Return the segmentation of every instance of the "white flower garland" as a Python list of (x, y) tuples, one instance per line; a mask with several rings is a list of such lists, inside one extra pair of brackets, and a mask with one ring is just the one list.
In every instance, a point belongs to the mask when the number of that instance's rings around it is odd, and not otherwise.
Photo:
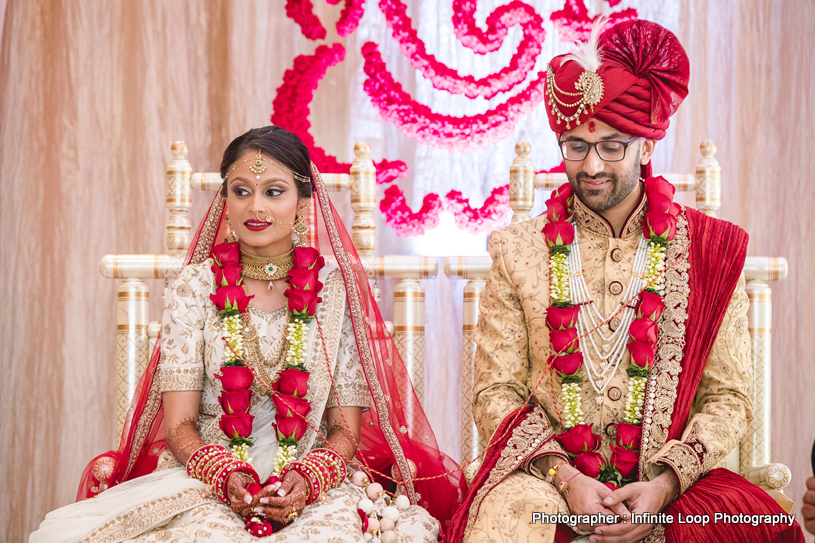
[(565, 430), (569, 430), (573, 427), (584, 423), (584, 414), (582, 410), (580, 398), (581, 388), (579, 383), (572, 383), (562, 384), (566, 416), (563, 425)]
[[(285, 357), (285, 366), (289, 367), (301, 365), (305, 365), (306, 353), (306, 342), (308, 327), (303, 321), (295, 320), (287, 325), (288, 332), (286, 339), (289, 345)], [(296, 459), (297, 447), (292, 445), (279, 445), (274, 460), (273, 475), (278, 476), (285, 466), (292, 461)]]
[(568, 276), (567, 258), (566, 254), (559, 252), (554, 253), (550, 253), (550, 260), (549, 264), (550, 272), (550, 297), (558, 302), (565, 303), (570, 301), (570, 292)]
[[(664, 277), (662, 273), (665, 269), (667, 247), (651, 240), (648, 245), (646, 268), (644, 275), (644, 281), (648, 287), (656, 291), (664, 297)], [(647, 378), (643, 376), (631, 376), (630, 378), (625, 410), (625, 422), (634, 425), (639, 425), (642, 420), (642, 408), (644, 401), (645, 386)]]

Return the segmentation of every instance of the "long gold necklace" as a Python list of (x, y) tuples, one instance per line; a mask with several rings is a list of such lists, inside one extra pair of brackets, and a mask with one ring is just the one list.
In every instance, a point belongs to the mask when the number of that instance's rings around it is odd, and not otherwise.
[(293, 249), (283, 254), (270, 257), (258, 257), (241, 251), (241, 256), (240, 263), (243, 267), (241, 273), (242, 276), (253, 279), (269, 281), (268, 289), (273, 292), (274, 288), (273, 281), (285, 278), (293, 267), (294, 263), (293, 253)]

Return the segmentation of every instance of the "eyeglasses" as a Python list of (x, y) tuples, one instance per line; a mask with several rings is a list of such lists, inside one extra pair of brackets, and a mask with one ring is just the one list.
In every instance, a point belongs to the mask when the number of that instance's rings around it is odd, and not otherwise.
[(591, 148), (595, 148), (600, 159), (607, 162), (613, 162), (622, 161), (625, 157), (627, 147), (640, 138), (635, 137), (626, 142), (616, 141), (602, 141), (593, 143), (577, 140), (560, 141), (559, 146), (564, 160), (571, 161), (580, 161), (586, 159)]

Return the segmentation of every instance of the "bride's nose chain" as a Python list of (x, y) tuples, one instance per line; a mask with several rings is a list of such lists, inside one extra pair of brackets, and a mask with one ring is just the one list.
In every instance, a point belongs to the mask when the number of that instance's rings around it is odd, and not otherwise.
[(287, 229), (291, 230), (293, 227), (294, 229), (295, 221), (290, 224), (285, 224), (280, 221), (274, 217), (268, 207), (265, 210), (268, 217), (264, 219), (260, 217), (260, 211), (256, 212), (256, 217), (258, 221), (267, 222), (271, 222), (275, 224), (282, 229)]

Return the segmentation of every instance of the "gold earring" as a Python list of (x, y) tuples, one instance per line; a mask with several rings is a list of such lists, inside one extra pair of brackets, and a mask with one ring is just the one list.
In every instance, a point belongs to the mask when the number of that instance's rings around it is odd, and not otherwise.
[(294, 238), (293, 242), (296, 247), (301, 247), (305, 246), (307, 242), (308, 228), (302, 216), (296, 218), (294, 228), (293, 227)]
[(233, 229), (232, 229), (228, 211), (227, 209), (226, 214), (226, 226), (227, 242), (237, 242), (238, 240), (237, 236)]

